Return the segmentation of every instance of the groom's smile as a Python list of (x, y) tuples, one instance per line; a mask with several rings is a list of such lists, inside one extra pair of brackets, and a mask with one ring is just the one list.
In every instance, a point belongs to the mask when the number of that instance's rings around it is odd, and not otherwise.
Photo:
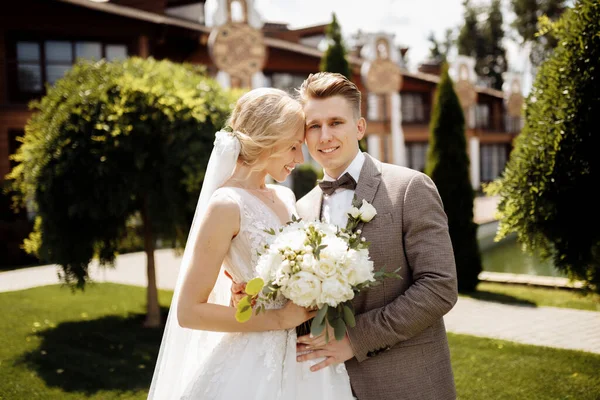
[(331, 147), (323, 149), (318, 150), (323, 153), (328, 154), (332, 153), (336, 150), (340, 148), (340, 146), (335, 146), (337, 147)]

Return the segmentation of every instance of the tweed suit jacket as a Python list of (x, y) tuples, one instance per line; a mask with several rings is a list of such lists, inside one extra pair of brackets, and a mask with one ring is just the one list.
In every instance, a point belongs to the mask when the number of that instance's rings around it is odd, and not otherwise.
[[(354, 394), (361, 400), (434, 400), (456, 399), (455, 388), (443, 316), (453, 307), (457, 299), (456, 267), (444, 208), (436, 187), (429, 177), (415, 170), (383, 163), (366, 154), (355, 192), (357, 199), (370, 202), (377, 210), (377, 216), (368, 223), (359, 225), (363, 235), (371, 244), (369, 250), (377, 271), (384, 267), (389, 273), (398, 268), (402, 279), (388, 278), (381, 284), (361, 292), (353, 301), (356, 312), (356, 326), (349, 329), (348, 334), (355, 357), (346, 362)], [(323, 194), (318, 185), (297, 203), (298, 214), (305, 220), (316, 220), (320, 218)]]

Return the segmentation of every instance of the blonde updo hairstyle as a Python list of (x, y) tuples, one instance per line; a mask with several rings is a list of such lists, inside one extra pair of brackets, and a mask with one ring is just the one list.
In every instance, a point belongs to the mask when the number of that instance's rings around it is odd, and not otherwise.
[(262, 164), (258, 161), (266, 158), (288, 150), (287, 146), (282, 146), (276, 152), (276, 145), (282, 145), (293, 144), (295, 136), (299, 130), (304, 130), (304, 114), (301, 104), (284, 91), (272, 88), (258, 88), (250, 91), (239, 98), (233, 111), (228, 121), (228, 125), (232, 128), (233, 134), (239, 138), (241, 145), (239, 160), (259, 170)]

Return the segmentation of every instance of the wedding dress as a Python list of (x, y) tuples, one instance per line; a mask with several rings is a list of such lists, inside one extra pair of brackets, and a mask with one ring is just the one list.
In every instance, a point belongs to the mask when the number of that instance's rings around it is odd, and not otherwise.
[[(315, 362), (306, 362), (300, 363), (296, 361), (296, 333), (295, 329), (275, 331), (224, 334), (206, 361), (195, 374), (181, 399), (199, 400), (204, 399), (239, 399), (332, 400), (352, 399), (349, 380), (344, 364), (334, 365), (313, 373), (309, 369)], [(228, 253), (224, 261), (225, 270), (238, 282), (246, 282), (257, 275), (254, 267), (257, 263), (259, 249), (269, 234), (264, 231), (272, 228), (276, 230), (282, 224), (273, 210), (257, 197), (242, 188), (225, 187), (217, 190), (214, 195), (224, 195), (235, 201), (240, 209), (240, 229), (238, 235), (233, 239)], [(290, 218), (295, 209), (294, 198), (290, 190), (281, 186), (269, 185), (286, 206)], [(279, 298), (266, 305), (267, 310), (284, 307), (286, 298)]]

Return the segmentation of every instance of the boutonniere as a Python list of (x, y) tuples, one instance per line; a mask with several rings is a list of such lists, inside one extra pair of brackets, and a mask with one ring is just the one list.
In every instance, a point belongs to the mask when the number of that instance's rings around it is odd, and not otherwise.
[(350, 232), (353, 232), (359, 223), (362, 222), (367, 223), (371, 221), (377, 214), (375, 207), (364, 199), (361, 201), (357, 199), (356, 194), (352, 202), (352, 206), (347, 213), (348, 219), (346, 230)]

